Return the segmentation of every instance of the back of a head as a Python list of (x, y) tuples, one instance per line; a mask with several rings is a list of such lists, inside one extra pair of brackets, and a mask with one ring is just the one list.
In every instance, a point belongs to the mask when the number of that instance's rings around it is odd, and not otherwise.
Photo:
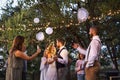
[(89, 28), (93, 30), (94, 30), (94, 31), (96, 34), (97, 36), (99, 34), (99, 30), (97, 26), (93, 26)]
[(74, 46), (74, 44), (79, 44), (79, 42), (75, 40), (74, 39), (71, 43), (71, 46)]
[(54, 43), (52, 41), (48, 47), (47, 46), (46, 53), (47, 55), (52, 56), (50, 55), (55, 55), (56, 53), (55, 46), (54, 48)]
[(24, 42), (24, 37), (19, 35), (20, 36), (16, 36), (14, 40), (15, 42), (13, 43), (19, 43), (17, 44), (22, 43)]
[(55, 43), (51, 42), (48, 47), (48, 49), (50, 49), (51, 50), (54, 45), (54, 44)]
[(22, 46), (24, 42), (24, 37), (22, 36), (17, 36), (16, 38), (15, 36), (12, 47), (12, 52), (15, 50), (20, 50), (21, 51), (22, 50)]
[(57, 41), (61, 43), (63, 46), (65, 43), (65, 39), (61, 38), (58, 38)]

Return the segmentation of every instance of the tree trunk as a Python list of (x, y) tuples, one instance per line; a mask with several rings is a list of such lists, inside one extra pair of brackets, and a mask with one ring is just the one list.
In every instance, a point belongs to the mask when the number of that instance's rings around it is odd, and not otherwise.
[(109, 48), (107, 44), (106, 44), (108, 51), (108, 52), (110, 55), (112, 61), (115, 66), (115, 69), (118, 70), (120, 70), (118, 68), (118, 64), (116, 58), (115, 50), (112, 46), (112, 50), (111, 51), (110, 46)]
[(118, 64), (116, 58), (116, 54), (115, 47), (113, 47), (112, 50), (113, 58), (113, 62), (115, 66), (116, 70), (120, 70), (118, 68)]

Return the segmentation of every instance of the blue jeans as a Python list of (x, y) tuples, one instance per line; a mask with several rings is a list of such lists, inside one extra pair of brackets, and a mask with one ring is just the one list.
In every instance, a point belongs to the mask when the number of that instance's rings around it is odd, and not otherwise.
[(85, 80), (85, 74), (77, 74), (77, 80)]

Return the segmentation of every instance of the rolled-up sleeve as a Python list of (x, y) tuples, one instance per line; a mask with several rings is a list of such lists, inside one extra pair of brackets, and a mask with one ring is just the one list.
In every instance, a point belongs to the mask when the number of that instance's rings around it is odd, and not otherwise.
[(63, 64), (67, 64), (68, 62), (68, 52), (65, 48), (64, 50), (62, 50), (60, 54), (63, 59), (59, 58), (58, 57), (58, 62), (62, 63)]
[(79, 52), (80, 53), (85, 55), (86, 54), (86, 50), (79, 47), (77, 49)]

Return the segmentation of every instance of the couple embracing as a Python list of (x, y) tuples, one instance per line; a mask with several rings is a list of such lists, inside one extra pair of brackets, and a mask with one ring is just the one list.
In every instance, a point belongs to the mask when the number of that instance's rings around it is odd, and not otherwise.
[[(68, 72), (67, 68), (68, 58), (68, 52), (65, 46), (64, 47), (65, 43), (65, 40), (61, 38), (60, 38), (56, 40), (56, 45), (58, 49), (58, 52), (56, 52), (56, 47), (55, 49), (54, 43), (51, 43), (46, 49), (44, 54), (45, 58), (45, 59), (41, 61), (45, 62), (42, 64), (45, 64), (47, 66), (45, 72), (44, 76), (46, 78), (42, 79), (44, 78), (39, 79), (42, 80), (66, 80), (67, 70)], [(41, 71), (42, 73), (42, 69), (40, 69)], [(43, 77), (42, 74), (41, 76), (42, 78)]]

